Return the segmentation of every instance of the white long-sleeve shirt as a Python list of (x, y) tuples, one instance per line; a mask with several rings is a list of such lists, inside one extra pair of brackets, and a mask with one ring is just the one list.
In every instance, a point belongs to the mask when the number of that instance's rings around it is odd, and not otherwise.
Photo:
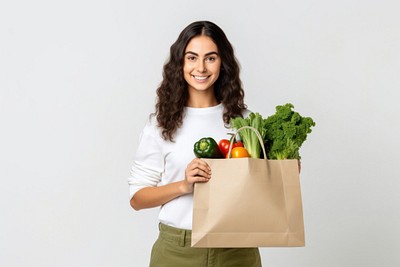
[[(186, 107), (182, 126), (179, 128), (174, 136), (174, 142), (166, 141), (161, 137), (161, 129), (157, 127), (157, 123), (154, 116), (149, 119), (141, 134), (138, 148), (134, 158), (130, 177), (127, 179), (130, 187), (130, 195), (132, 196), (140, 189), (151, 186), (153, 187), (168, 184), (174, 182), (183, 180), (185, 176), (185, 170), (190, 161), (195, 158), (193, 150), (195, 142), (204, 137), (212, 137), (218, 142), (222, 139), (229, 139), (232, 130), (225, 127), (223, 120), (223, 114), (224, 108), (222, 104), (207, 108), (196, 108)], [(183, 229), (192, 229), (192, 216), (193, 194), (187, 194), (174, 199), (162, 206), (159, 215), (159, 221), (164, 224)]]

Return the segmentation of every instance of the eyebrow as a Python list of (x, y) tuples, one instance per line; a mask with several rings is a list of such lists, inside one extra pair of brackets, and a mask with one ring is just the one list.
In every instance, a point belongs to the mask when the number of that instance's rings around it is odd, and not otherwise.
[[(212, 52), (206, 53), (205, 56), (215, 55), (219, 56), (219, 54), (217, 52), (213, 51)], [(185, 53), (185, 55), (188, 54), (192, 54), (196, 56), (198, 56), (200, 55), (196, 53), (191, 51), (189, 51)]]

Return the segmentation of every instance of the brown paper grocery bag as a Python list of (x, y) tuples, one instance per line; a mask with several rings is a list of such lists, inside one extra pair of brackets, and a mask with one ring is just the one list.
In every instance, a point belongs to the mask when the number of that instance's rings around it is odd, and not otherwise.
[(231, 159), (204, 159), (212, 169), (212, 178), (206, 183), (195, 183), (194, 192), (192, 239), (192, 247), (299, 247), (305, 245), (303, 216), (298, 164), (298, 160), (274, 160), (247, 158), (235, 158)]

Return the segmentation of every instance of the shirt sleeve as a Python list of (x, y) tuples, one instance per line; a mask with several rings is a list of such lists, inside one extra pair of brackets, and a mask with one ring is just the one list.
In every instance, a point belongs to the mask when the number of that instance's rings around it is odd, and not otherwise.
[(161, 180), (162, 174), (164, 171), (164, 158), (159, 140), (159, 135), (155, 125), (149, 119), (140, 136), (138, 148), (134, 157), (130, 175), (128, 179), (130, 198), (139, 190), (146, 187), (156, 187)]

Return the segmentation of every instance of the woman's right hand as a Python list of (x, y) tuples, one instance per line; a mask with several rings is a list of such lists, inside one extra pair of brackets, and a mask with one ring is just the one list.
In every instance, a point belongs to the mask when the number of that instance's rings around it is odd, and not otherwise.
[(192, 193), (194, 189), (194, 183), (198, 182), (203, 183), (208, 182), (211, 177), (211, 169), (208, 164), (204, 161), (198, 158), (194, 158), (187, 166), (187, 167), (185, 171), (185, 178), (183, 182), (184, 186), (183, 191), (186, 193)]

